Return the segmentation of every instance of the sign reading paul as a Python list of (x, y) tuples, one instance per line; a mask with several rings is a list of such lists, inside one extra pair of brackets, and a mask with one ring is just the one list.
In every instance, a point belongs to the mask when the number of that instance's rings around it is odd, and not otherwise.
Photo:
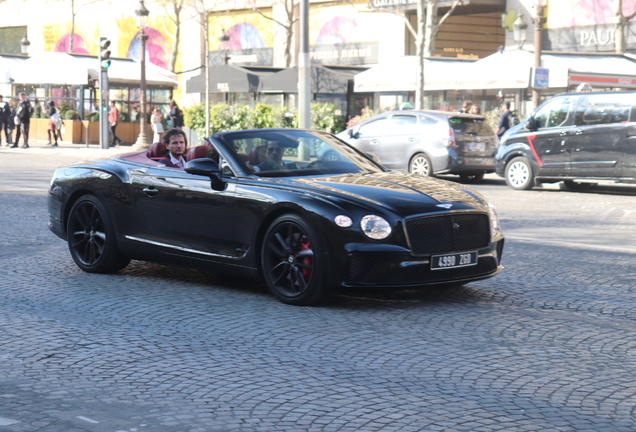
[(310, 10), (310, 26), (309, 30), (310, 48), (310, 58), (313, 63), (333, 65), (355, 65), (372, 64), (378, 62), (378, 29), (387, 28), (390, 14), (381, 14), (360, 13), (371, 10), (362, 2), (355, 5), (341, 5)]

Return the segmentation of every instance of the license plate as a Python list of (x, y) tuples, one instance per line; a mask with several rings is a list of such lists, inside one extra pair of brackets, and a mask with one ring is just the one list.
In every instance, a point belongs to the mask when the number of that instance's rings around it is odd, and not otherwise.
[(467, 143), (467, 149), (471, 151), (485, 151), (486, 145), (486, 143), (482, 142), (475, 142), (471, 143)]
[(432, 256), (431, 261), (431, 270), (437, 270), (477, 265), (478, 258), (477, 251), (472, 252), (458, 253), (454, 254), (436, 255)]

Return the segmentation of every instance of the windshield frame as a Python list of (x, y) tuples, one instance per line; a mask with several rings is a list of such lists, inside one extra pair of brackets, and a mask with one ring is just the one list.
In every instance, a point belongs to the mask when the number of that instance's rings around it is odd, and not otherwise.
[[(371, 157), (333, 135), (322, 131), (298, 129), (260, 129), (255, 130), (230, 131), (215, 133), (211, 138), (221, 146), (223, 153), (227, 153), (245, 175), (261, 177), (300, 177), (354, 173), (376, 173), (388, 170)], [(283, 160), (288, 168), (280, 170), (256, 171), (249, 162), (251, 152), (258, 146), (265, 146), (268, 141), (280, 142), (284, 150)], [(323, 153), (334, 151), (338, 153), (339, 161), (324, 161), (317, 166), (310, 167), (306, 166), (318, 159), (318, 146), (324, 149)], [(299, 139), (306, 139), (310, 148), (307, 159), (303, 160), (298, 154)]]

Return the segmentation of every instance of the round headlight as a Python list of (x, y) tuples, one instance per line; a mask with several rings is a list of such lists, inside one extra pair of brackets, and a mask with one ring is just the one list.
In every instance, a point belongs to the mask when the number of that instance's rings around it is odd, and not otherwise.
[(389, 224), (386, 220), (379, 216), (375, 215), (367, 215), (362, 218), (361, 223), (361, 227), (363, 231), (369, 238), (377, 240), (381, 240), (387, 238), (391, 233), (391, 228)]
[(334, 218), (334, 222), (340, 227), (346, 228), (352, 226), (353, 222), (351, 218), (345, 215), (339, 215)]

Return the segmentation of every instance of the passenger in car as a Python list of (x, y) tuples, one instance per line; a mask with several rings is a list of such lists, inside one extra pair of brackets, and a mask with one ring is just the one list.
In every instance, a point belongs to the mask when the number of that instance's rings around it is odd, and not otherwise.
[(167, 131), (163, 136), (163, 142), (167, 151), (166, 158), (166, 166), (171, 168), (184, 169), (186, 161), (185, 153), (187, 146), (187, 139), (184, 132), (176, 127)]
[(254, 166), (254, 171), (266, 171), (285, 170), (286, 166), (282, 160), (284, 149), (277, 141), (267, 141), (266, 152), (267, 159), (258, 165)]

